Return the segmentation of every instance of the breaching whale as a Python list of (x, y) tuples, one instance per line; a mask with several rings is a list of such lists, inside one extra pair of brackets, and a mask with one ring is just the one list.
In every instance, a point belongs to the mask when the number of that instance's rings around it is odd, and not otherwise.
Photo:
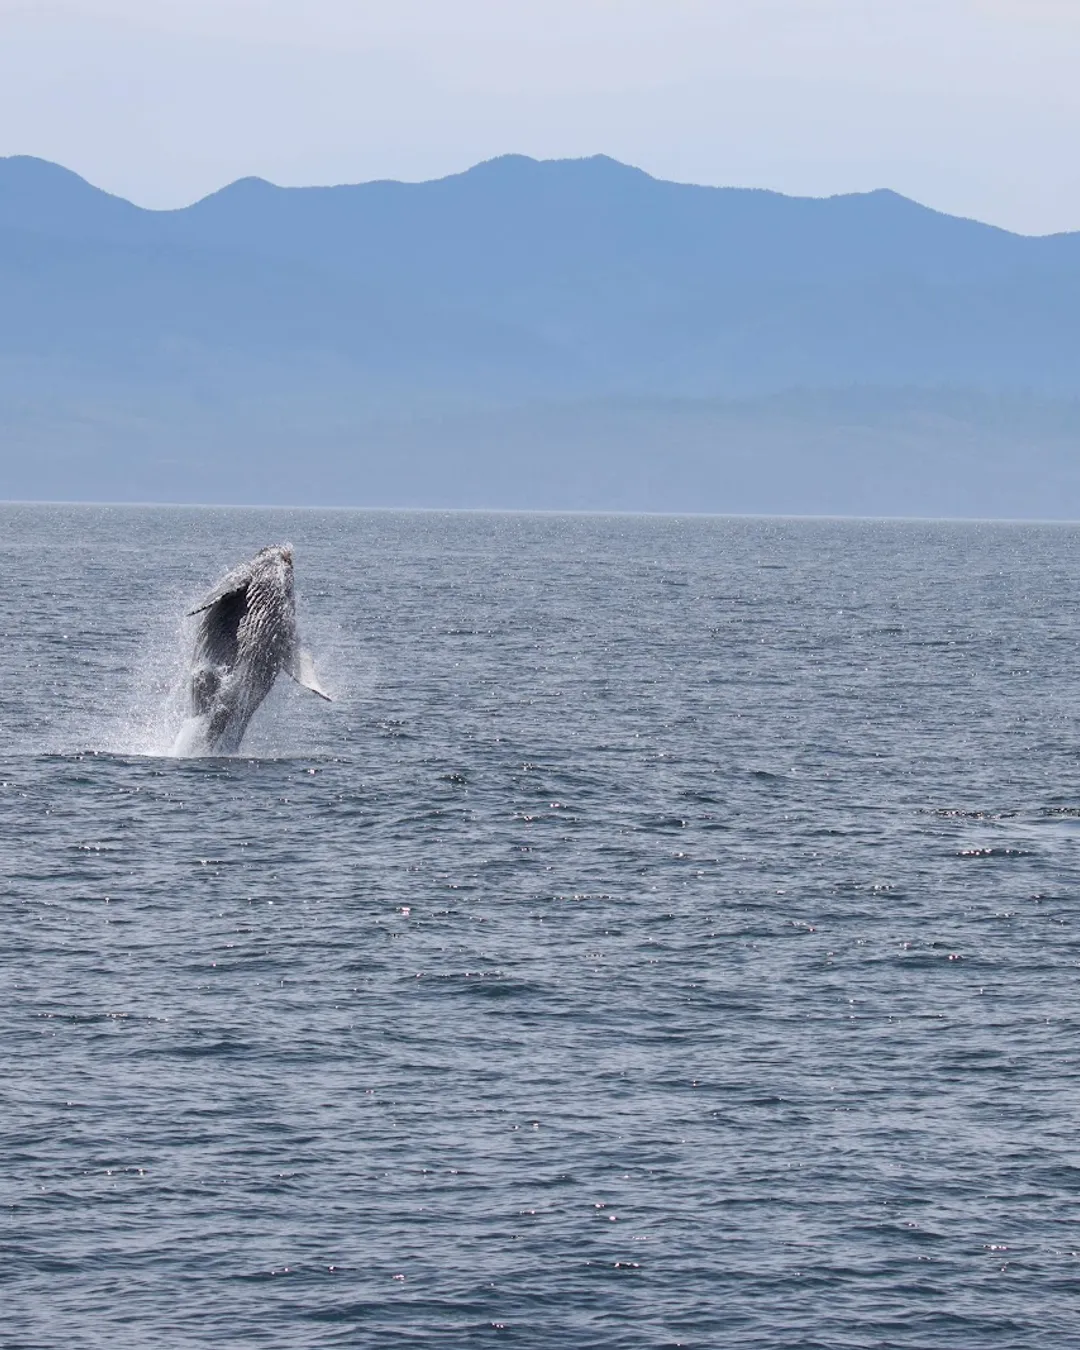
[(190, 678), (191, 719), (182, 732), (177, 746), (187, 752), (232, 753), (239, 748), (249, 722), (282, 671), (324, 699), (331, 697), (317, 683), (311, 656), (299, 643), (295, 613), (292, 548), (288, 544), (264, 548), (248, 561), (229, 571), (189, 615), (200, 617), (195, 636)]

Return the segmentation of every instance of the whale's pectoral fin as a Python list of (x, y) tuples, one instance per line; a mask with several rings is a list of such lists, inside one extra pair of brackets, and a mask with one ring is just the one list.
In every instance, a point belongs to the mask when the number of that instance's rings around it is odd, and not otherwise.
[(233, 585), (228, 578), (213, 591), (197, 606), (187, 612), (187, 618), (203, 613), (228, 598), (245, 596), (251, 578), (246, 577)]
[(313, 660), (310, 653), (306, 649), (297, 648), (295, 654), (287, 672), (299, 685), (310, 690), (320, 697), (328, 701), (333, 701), (330, 695), (323, 690), (319, 684), (315, 672)]
[(242, 592), (245, 596), (254, 576), (254, 560), (249, 560), (226, 573), (196, 607), (188, 611), (189, 617), (206, 611), (228, 597), (238, 597)]

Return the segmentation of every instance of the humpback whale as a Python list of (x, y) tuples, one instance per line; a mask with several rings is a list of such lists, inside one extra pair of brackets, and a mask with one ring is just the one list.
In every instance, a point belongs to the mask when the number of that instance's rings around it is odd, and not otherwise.
[(299, 643), (295, 614), (292, 547), (288, 544), (266, 548), (228, 572), (188, 615), (198, 617), (190, 675), (190, 704), (193, 718), (181, 733), (179, 742), (187, 751), (196, 747), (204, 752), (232, 753), (238, 749), (251, 719), (282, 671), (324, 699), (331, 697), (318, 685), (311, 656)]

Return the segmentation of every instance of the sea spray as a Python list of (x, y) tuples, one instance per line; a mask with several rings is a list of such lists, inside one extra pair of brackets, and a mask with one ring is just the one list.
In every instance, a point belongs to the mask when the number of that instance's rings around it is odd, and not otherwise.
[[(190, 514), (186, 511), (68, 508), (47, 514), (59, 516), (64, 528), (20, 543), (19, 568), (26, 600), (20, 626), (20, 678), (0, 690), (0, 741), (15, 756), (102, 754), (106, 756), (164, 758), (187, 755), (197, 748), (187, 739), (194, 620), (185, 618), (211, 582), (255, 537), (285, 533), (284, 523), (252, 512)], [(371, 701), (379, 685), (377, 647), (368, 633), (357, 651), (357, 610), (366, 590), (357, 586), (352, 606), (341, 607), (341, 579), (324, 560), (319, 574), (319, 549), (305, 545), (305, 557), (315, 564), (301, 600), (304, 632), (318, 656), (318, 677), (336, 702), (331, 707), (312, 699), (289, 680), (279, 680), (253, 722), (240, 753), (246, 757), (274, 758), (332, 752), (355, 732), (351, 711)], [(50, 700), (26, 694), (29, 688), (63, 689), (63, 698)]]
[(138, 653), (118, 683), (115, 699), (101, 704), (98, 724), (91, 729), (91, 747), (115, 754), (150, 756), (172, 755), (177, 737), (189, 713), (189, 623), (183, 617), (188, 597), (174, 587), (161, 599), (159, 614), (147, 616)]
[[(56, 750), (91, 749), (121, 755), (178, 758), (205, 756), (205, 719), (193, 715), (190, 688), (194, 620), (187, 616), (201, 592), (173, 587), (159, 598), (160, 612), (142, 614), (141, 641), (119, 677), (113, 699), (100, 701), (90, 723), (73, 737), (69, 730)], [(313, 721), (325, 708), (287, 679), (279, 679), (251, 724), (241, 755), (276, 759), (309, 753), (313, 740), (322, 739)], [(338, 707), (370, 693), (378, 683), (374, 659), (352, 660), (353, 670), (347, 671), (347, 633), (343, 624), (317, 618), (305, 624), (319, 653), (319, 674)]]

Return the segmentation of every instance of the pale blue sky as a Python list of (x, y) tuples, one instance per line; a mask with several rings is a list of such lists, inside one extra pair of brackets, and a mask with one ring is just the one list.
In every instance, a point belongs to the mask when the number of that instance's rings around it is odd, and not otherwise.
[(0, 0), (0, 154), (32, 153), (62, 162), (103, 186), (152, 207), (185, 203), (237, 177), (251, 173), (289, 184), (433, 177), (509, 150), (548, 158), (605, 152), (662, 176), (705, 183), (751, 185), (818, 195), (887, 185), (937, 207), (1031, 232), (1080, 228), (1080, 0), (382, 0)]

